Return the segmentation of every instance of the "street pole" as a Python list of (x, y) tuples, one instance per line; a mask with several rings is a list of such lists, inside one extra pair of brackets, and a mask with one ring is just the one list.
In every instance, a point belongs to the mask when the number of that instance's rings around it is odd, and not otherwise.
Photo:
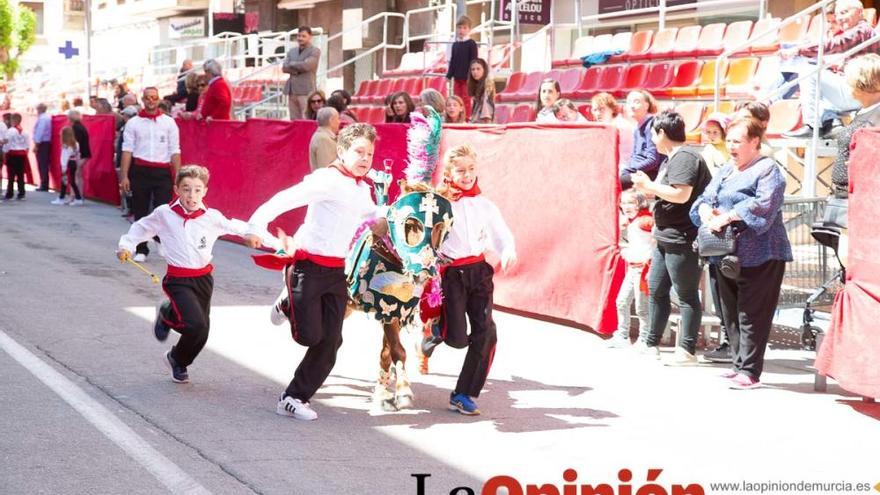
[(86, 35), (86, 53), (87, 75), (87, 96), (92, 97), (92, 92), (91, 82), (92, 80), (92, 56), (91, 49), (92, 27), (92, 21), (91, 0), (85, 0), (85, 5), (86, 13), (85, 11)]
[(214, 10), (214, 0), (208, 0), (208, 30), (209, 38), (212, 38), (214, 34), (213, 18)]

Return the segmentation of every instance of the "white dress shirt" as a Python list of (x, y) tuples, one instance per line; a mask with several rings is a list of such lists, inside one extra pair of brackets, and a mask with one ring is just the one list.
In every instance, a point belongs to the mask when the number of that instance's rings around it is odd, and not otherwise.
[(171, 162), (171, 156), (180, 153), (179, 138), (179, 130), (175, 120), (163, 114), (154, 119), (136, 116), (131, 119), (125, 124), (122, 150), (132, 153), (133, 158), (138, 158), (149, 162), (166, 164)]
[(489, 249), (500, 255), (515, 252), (515, 245), (512, 233), (503, 219), (499, 209), (488, 199), (481, 195), (470, 197), (463, 197), (452, 203), (454, 221), (448, 237), (440, 247), (440, 252), (449, 258), (457, 259), (485, 254)]
[(26, 151), (29, 149), (29, 138), (27, 133), (20, 132), (14, 126), (6, 131), (6, 136), (7, 146), (5, 151), (23, 150)]
[(302, 182), (278, 193), (256, 210), (250, 218), (249, 223), (264, 230), (264, 236), (269, 223), (284, 212), (308, 205), (308, 209), (303, 223), (294, 237), (297, 248), (312, 254), (343, 259), (347, 254), (353, 237), (360, 225), (378, 215), (379, 209), (372, 199), (370, 186), (365, 182), (358, 183), (352, 178), (345, 176), (337, 168), (329, 167), (317, 170), (306, 176)]
[(274, 237), (261, 235), (258, 229), (240, 220), (228, 219), (216, 209), (203, 208), (200, 214), (188, 218), (179, 213), (183, 211), (178, 199), (172, 203), (160, 205), (149, 215), (132, 224), (128, 232), (120, 238), (118, 247), (133, 253), (139, 243), (144, 242), (157, 235), (161, 237), (167, 263), (171, 266), (190, 269), (200, 269), (209, 265), (212, 259), (212, 249), (218, 237), (228, 234), (243, 236), (254, 234), (260, 236), (265, 245), (275, 249), (280, 245)]

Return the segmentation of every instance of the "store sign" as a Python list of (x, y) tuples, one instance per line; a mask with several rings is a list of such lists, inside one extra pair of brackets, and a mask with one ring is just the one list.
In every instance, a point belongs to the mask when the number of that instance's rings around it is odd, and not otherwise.
[[(658, 8), (660, 4), (660, 0), (599, 0), (598, 14), (602, 14), (652, 8)], [(697, 3), (697, 0), (666, 0), (666, 7), (688, 4)]]
[[(529, 24), (546, 25), (550, 23), (551, 15), (551, 0), (518, 0), (515, 2), (518, 13), (518, 21), (522, 24)], [(511, 18), (511, 11), (514, 4), (514, 0), (502, 0), (501, 6), (502, 10), (502, 19), (509, 22)]]
[(174, 39), (206, 37), (205, 21), (205, 17), (175, 17), (170, 19), (169, 24), (169, 38)]

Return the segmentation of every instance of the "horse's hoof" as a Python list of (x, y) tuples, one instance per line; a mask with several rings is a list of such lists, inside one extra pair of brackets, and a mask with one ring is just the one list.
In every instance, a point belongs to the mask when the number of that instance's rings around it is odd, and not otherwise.
[(381, 402), (381, 407), (384, 412), (397, 412), (399, 409), (399, 407), (395, 400), (392, 398), (390, 399), (383, 399)]
[(409, 409), (413, 408), (414, 404), (414, 399), (412, 395), (399, 395), (395, 397), (395, 405), (398, 410)]

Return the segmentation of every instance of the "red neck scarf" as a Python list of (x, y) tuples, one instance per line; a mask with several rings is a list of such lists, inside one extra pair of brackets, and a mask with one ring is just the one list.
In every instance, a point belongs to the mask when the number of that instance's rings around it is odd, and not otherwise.
[(171, 206), (172, 211), (173, 211), (183, 218), (184, 218), (184, 225), (186, 221), (195, 219), (201, 216), (206, 213), (206, 208), (204, 205), (199, 209), (194, 212), (187, 212), (182, 206), (178, 200), (174, 202)]
[(456, 186), (452, 180), (448, 179), (443, 179), (452, 193), (453, 201), (457, 201), (464, 197), (474, 197), (482, 193), (478, 184), (478, 180), (475, 180), (474, 184), (471, 188), (467, 190), (463, 190)]
[(21, 126), (19, 125), (17, 125), (13, 127), (21, 134), (23, 131)]
[(360, 184), (364, 177), (362, 176), (356, 176), (347, 169), (342, 165), (337, 162), (334, 162), (328, 166), (339, 171), (343, 175), (347, 177), (351, 178), (355, 180), (356, 184)]
[(150, 114), (144, 109), (143, 109), (139, 111), (138, 116), (144, 118), (150, 119), (156, 121), (156, 119), (163, 113), (157, 109), (155, 114)]

